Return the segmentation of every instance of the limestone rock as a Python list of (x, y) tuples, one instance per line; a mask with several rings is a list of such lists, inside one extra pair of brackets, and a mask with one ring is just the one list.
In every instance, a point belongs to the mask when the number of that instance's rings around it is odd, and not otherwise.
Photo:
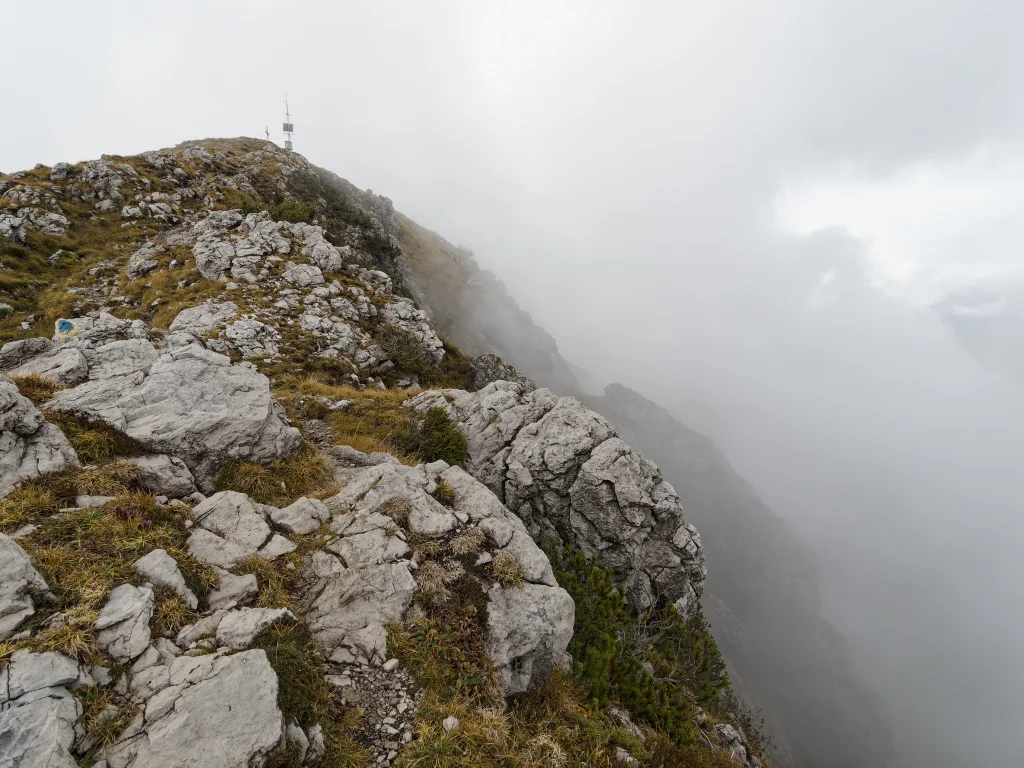
[[(159, 358), (159, 354), (149, 341), (141, 339), (129, 339), (110, 342), (90, 351), (86, 356), (88, 363), (88, 378), (94, 380), (122, 376), (139, 371), (147, 374), (153, 365)], [(67, 352), (76, 351), (70, 347)]]
[(139, 471), (136, 480), (141, 486), (152, 493), (173, 498), (183, 498), (197, 491), (192, 473), (181, 459), (164, 454), (153, 454), (128, 458), (126, 460), (138, 467)]
[(295, 619), (294, 615), (287, 609), (253, 608), (242, 608), (228, 611), (218, 625), (216, 633), (217, 645), (237, 650), (247, 647), (261, 631), (284, 618)]
[(445, 354), (442, 341), (430, 324), (428, 315), (422, 310), (417, 308), (411, 300), (402, 298), (386, 305), (381, 311), (381, 319), (390, 326), (397, 328), (408, 334), (420, 348), (431, 364), (437, 366), (441, 361)]
[(36, 570), (27, 554), (14, 540), (0, 533), (0, 640), (5, 639), (14, 634), (22, 622), (35, 613), (35, 600), (45, 599), (49, 594), (49, 589), (44, 579)]
[(518, 373), (514, 367), (503, 361), (496, 354), (490, 353), (476, 357), (471, 361), (472, 381), (472, 391), (478, 391), (494, 381), (509, 381), (521, 384), (524, 392), (530, 392), (536, 389), (536, 383), (530, 379)]
[(108, 600), (104, 605), (95, 624), (97, 631), (97, 647), (119, 662), (125, 663), (132, 660), (144, 652), (149, 645), (151, 634), (149, 623), (154, 609), (155, 603), (153, 591), (146, 587), (137, 588), (129, 584), (122, 584), (112, 590)]
[(207, 482), (222, 464), (234, 458), (244, 458), (251, 461), (265, 461), (289, 455), (301, 445), (301, 436), (298, 430), (288, 425), (284, 411), (271, 395), (267, 378), (246, 365), (231, 365), (227, 357), (206, 350), (196, 343), (180, 348), (167, 350), (147, 372), (140, 371), (124, 376), (92, 381), (58, 392), (45, 407), (105, 422), (155, 453), (168, 453), (182, 458), (201, 482)]
[(59, 344), (74, 342), (72, 346), (83, 348), (99, 346), (113, 341), (131, 339), (147, 339), (149, 335), (146, 325), (140, 320), (126, 320), (117, 318), (106, 312), (99, 312), (95, 317), (91, 316), (58, 319), (54, 325), (53, 341)]
[(185, 332), (190, 333), (197, 337), (203, 337), (217, 329), (225, 327), (228, 321), (237, 315), (237, 306), (231, 302), (216, 303), (208, 300), (202, 304), (180, 311), (170, 325), (169, 330), (173, 333)]
[(230, 608), (242, 604), (255, 597), (259, 593), (256, 575), (250, 574), (239, 576), (218, 567), (217, 571), (219, 577), (218, 588), (207, 594), (207, 604), (210, 609)]
[(35, 337), (6, 342), (0, 350), (0, 370), (7, 370), (18, 366), (25, 360), (39, 355), (53, 348), (53, 341), (47, 338)]
[(48, 380), (58, 386), (67, 386), (75, 384), (87, 378), (89, 370), (87, 359), (80, 349), (69, 347), (56, 347), (24, 361), (18, 366), (6, 372), (10, 376), (16, 378), (34, 375)]
[(546, 679), (554, 670), (567, 668), (570, 662), (566, 649), (571, 640), (574, 625), (575, 605), (568, 593), (561, 588), (525, 583), (521, 587), (506, 589), (496, 585), (489, 591), (487, 648), (501, 678), (505, 694), (510, 696), (525, 693), (534, 685)]
[(284, 509), (271, 509), (270, 517), (274, 524), (289, 533), (303, 535), (311, 533), (318, 529), (322, 523), (330, 518), (330, 512), (325, 503), (318, 500), (302, 497)]
[(227, 326), (222, 335), (230, 344), (238, 349), (244, 358), (265, 358), (275, 356), (278, 352), (278, 347), (276, 343), (281, 337), (280, 333), (273, 328), (251, 317), (244, 317)]
[(29, 399), (21, 395), (16, 385), (6, 377), (0, 376), (0, 498), (5, 497), (21, 482), (78, 465), (78, 458), (60, 429), (44, 420), (42, 415)]
[(466, 436), (470, 455), (464, 465), (471, 474), (489, 487), (524, 523), (535, 539), (552, 538), (579, 548), (612, 569), (630, 601), (640, 610), (647, 610), (660, 595), (672, 601), (685, 617), (695, 613), (707, 573), (698, 531), (685, 522), (679, 498), (655, 465), (620, 439), (608, 422), (571, 397), (556, 397), (545, 388), (526, 392), (522, 384), (499, 380), (472, 394), (456, 390), (422, 393), (408, 403), (420, 413), (432, 407), (446, 408)]
[(111, 768), (247, 768), (252, 765), (261, 765), (281, 740), (284, 731), (282, 715), (277, 705), (278, 680), (263, 650), (250, 650), (226, 656), (178, 657), (168, 667), (170, 686), (158, 695), (161, 699), (153, 709), (147, 704), (145, 720), (133, 735), (127, 735), (105, 751)]
[(10, 702), (0, 713), (0, 765), (21, 768), (77, 768), (78, 764), (71, 753), (75, 738), (75, 725), (82, 713), (80, 703), (63, 688), (47, 689), (53, 693), (37, 698), (23, 697), (30, 700), (24, 702), (16, 701)]
[[(130, 280), (135, 279), (151, 272), (159, 266), (159, 262), (156, 257), (157, 249), (152, 243), (148, 243), (133, 253), (130, 258), (126, 271), (127, 276)], [(139, 213), (132, 217), (137, 218), (141, 217), (141, 211), (137, 208), (133, 208), (132, 211)]]
[(196, 524), (209, 531), (216, 533), (226, 540), (239, 546), (250, 554), (255, 554), (271, 535), (270, 529), (261, 511), (249, 497), (244, 494), (233, 491), (223, 491), (212, 495), (193, 509), (193, 516)]
[(134, 564), (137, 572), (155, 585), (169, 588), (184, 599), (189, 608), (195, 610), (198, 606), (198, 598), (186, 584), (176, 561), (163, 549), (156, 549), (141, 558)]
[(288, 261), (284, 274), (284, 279), (288, 282), (298, 287), (307, 287), (313, 285), (320, 285), (324, 284), (325, 280), (321, 271), (318, 267), (308, 264), (299, 264)]
[(326, 504), (334, 512), (372, 510), (386, 499), (397, 496), (407, 499), (410, 505), (408, 528), (411, 532), (431, 536), (442, 536), (458, 526), (458, 520), (452, 512), (436, 501), (427, 491), (430, 481), (422, 467), (413, 468), (387, 463), (365, 468), (354, 473), (348, 479), (347, 485), (337, 494), (326, 500)]
[(15, 651), (10, 660), (6, 697), (12, 700), (43, 689), (69, 686), (79, 678), (80, 670), (78, 662), (58, 652), (33, 653), (25, 650)]

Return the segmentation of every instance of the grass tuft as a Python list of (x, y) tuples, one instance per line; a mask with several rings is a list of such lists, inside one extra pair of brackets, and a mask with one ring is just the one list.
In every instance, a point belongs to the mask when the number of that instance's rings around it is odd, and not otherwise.
[(61, 388), (48, 378), (37, 374), (28, 374), (28, 375), (10, 378), (16, 384), (21, 394), (29, 399), (38, 407), (52, 398)]
[(281, 506), (286, 506), (301, 496), (315, 496), (317, 492), (333, 488), (333, 481), (329, 466), (325, 460), (313, 446), (307, 444), (293, 456), (263, 464), (259, 464), (239, 459), (228, 463), (222, 470), (215, 483), (216, 491), (232, 490), (244, 493), (260, 503)]
[(518, 563), (513, 556), (506, 552), (502, 551), (494, 555), (491, 565), (493, 574), (497, 582), (504, 588), (514, 588), (523, 585), (523, 576), (522, 571)]
[(106, 462), (117, 456), (138, 456), (148, 452), (146, 448), (136, 441), (102, 422), (84, 419), (69, 413), (57, 411), (47, 411), (43, 413), (47, 420), (61, 428), (83, 463), (89, 464)]
[(438, 479), (436, 485), (435, 498), (443, 505), (447, 507), (453, 506), (456, 499), (456, 493), (454, 488), (447, 482), (443, 479)]

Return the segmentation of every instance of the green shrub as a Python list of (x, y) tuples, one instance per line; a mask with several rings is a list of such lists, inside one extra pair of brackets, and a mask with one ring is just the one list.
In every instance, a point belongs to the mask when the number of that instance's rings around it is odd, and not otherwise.
[(399, 328), (386, 324), (378, 327), (375, 336), (376, 342), (394, 364), (389, 376), (395, 379), (411, 376), (416, 376), (423, 384), (427, 383), (432, 367), (424, 352), (409, 333)]
[[(586, 686), (591, 700), (602, 707), (614, 702), (629, 710), (636, 719), (668, 735), (678, 747), (692, 747), (699, 739), (694, 718), (697, 705), (713, 713), (718, 709), (719, 692), (730, 690), (723, 662), (702, 614), (686, 622), (670, 603), (647, 613), (636, 616), (612, 580), (612, 572), (589, 559), (580, 551), (549, 544), (547, 548), (558, 583), (569, 592), (576, 604), (576, 620), (573, 640), (569, 647), (573, 660), (573, 674)], [(650, 665), (658, 682), (655, 686), (645, 665)]]
[(275, 220), (299, 223), (310, 223), (315, 215), (315, 207), (310, 203), (302, 201), (295, 198), (288, 198), (280, 203), (271, 207), (270, 212), (272, 216)]
[(426, 462), (443, 460), (452, 465), (462, 464), (468, 453), (468, 445), (465, 437), (443, 408), (435, 407), (427, 411), (421, 424), (411, 425), (408, 432), (399, 439), (399, 447), (404, 451), (418, 455)]

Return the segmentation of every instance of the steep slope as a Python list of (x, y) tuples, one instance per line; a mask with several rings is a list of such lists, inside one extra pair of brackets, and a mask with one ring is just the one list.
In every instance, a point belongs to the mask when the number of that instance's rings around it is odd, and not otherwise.
[(602, 397), (587, 398), (587, 404), (614, 422), (625, 438), (660, 465), (679, 490), (685, 509), (703, 533), (709, 564), (705, 609), (735, 677), (736, 687), (764, 710), (770, 729), (788, 746), (794, 765), (850, 767), (887, 764), (892, 756), (892, 742), (876, 696), (855, 681), (844, 639), (820, 614), (818, 567), (812, 554), (783, 520), (767, 507), (708, 438), (687, 428), (665, 410), (622, 385), (610, 385)]
[[(0, 175), (0, 393), (0, 762), (29, 768), (102, 764), (115, 768), (182, 766), (416, 765), (727, 766), (761, 767), (759, 734), (745, 723), (698, 603), (706, 573), (700, 539), (657, 467), (627, 445), (608, 422), (572, 398), (554, 396), (489, 356), (474, 361), (443, 340), (430, 316), (412, 297), (420, 290), (399, 239), (403, 227), (389, 202), (264, 141), (237, 139), (187, 142), (175, 148)], [(553, 342), (513, 308), (501, 321), (536, 334), (538, 364), (564, 374)], [(486, 481), (506, 468), (517, 480), (494, 493)], [(472, 338), (483, 345), (498, 328), (492, 322)]]
[(534, 323), (529, 314), (523, 311), (508, 293), (503, 283), (490, 272), (479, 267), (471, 251), (455, 246), (404, 216), (399, 215), (399, 240), (408, 270), (410, 288), (417, 301), (428, 310), (443, 335), (471, 355), (495, 354), (514, 363), (524, 374), (563, 394), (579, 394), (581, 388), (570, 364), (561, 357), (553, 337)]
[[(556, 346), (491, 276), (479, 269), (470, 252), (453, 246), (436, 235), (402, 219), (401, 245), (409, 263), (412, 281), (446, 335), (471, 349), (496, 353), (556, 390), (576, 395), (617, 427), (624, 439), (657, 462), (681, 496), (685, 510), (703, 533), (708, 554), (709, 576), (703, 604), (739, 690), (764, 711), (769, 732), (775, 736), (777, 763), (804, 766), (845, 766), (885, 765), (891, 756), (891, 739), (876, 696), (855, 681), (843, 636), (821, 617), (818, 591), (819, 573), (813, 555), (781, 518), (768, 508), (710, 439), (687, 428), (665, 410), (621, 385), (610, 385), (602, 397), (582, 395), (570, 364), (560, 357)], [(478, 333), (474, 318), (481, 316), (512, 318), (484, 337)]]

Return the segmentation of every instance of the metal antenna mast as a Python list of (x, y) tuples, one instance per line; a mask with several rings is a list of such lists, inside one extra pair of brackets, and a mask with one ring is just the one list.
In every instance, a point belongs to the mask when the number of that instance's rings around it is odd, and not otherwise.
[(286, 136), (285, 149), (289, 151), (293, 150), (292, 135), (294, 132), (294, 126), (291, 121), (291, 115), (289, 109), (287, 93), (285, 94), (286, 120), (283, 126), (283, 130)]

